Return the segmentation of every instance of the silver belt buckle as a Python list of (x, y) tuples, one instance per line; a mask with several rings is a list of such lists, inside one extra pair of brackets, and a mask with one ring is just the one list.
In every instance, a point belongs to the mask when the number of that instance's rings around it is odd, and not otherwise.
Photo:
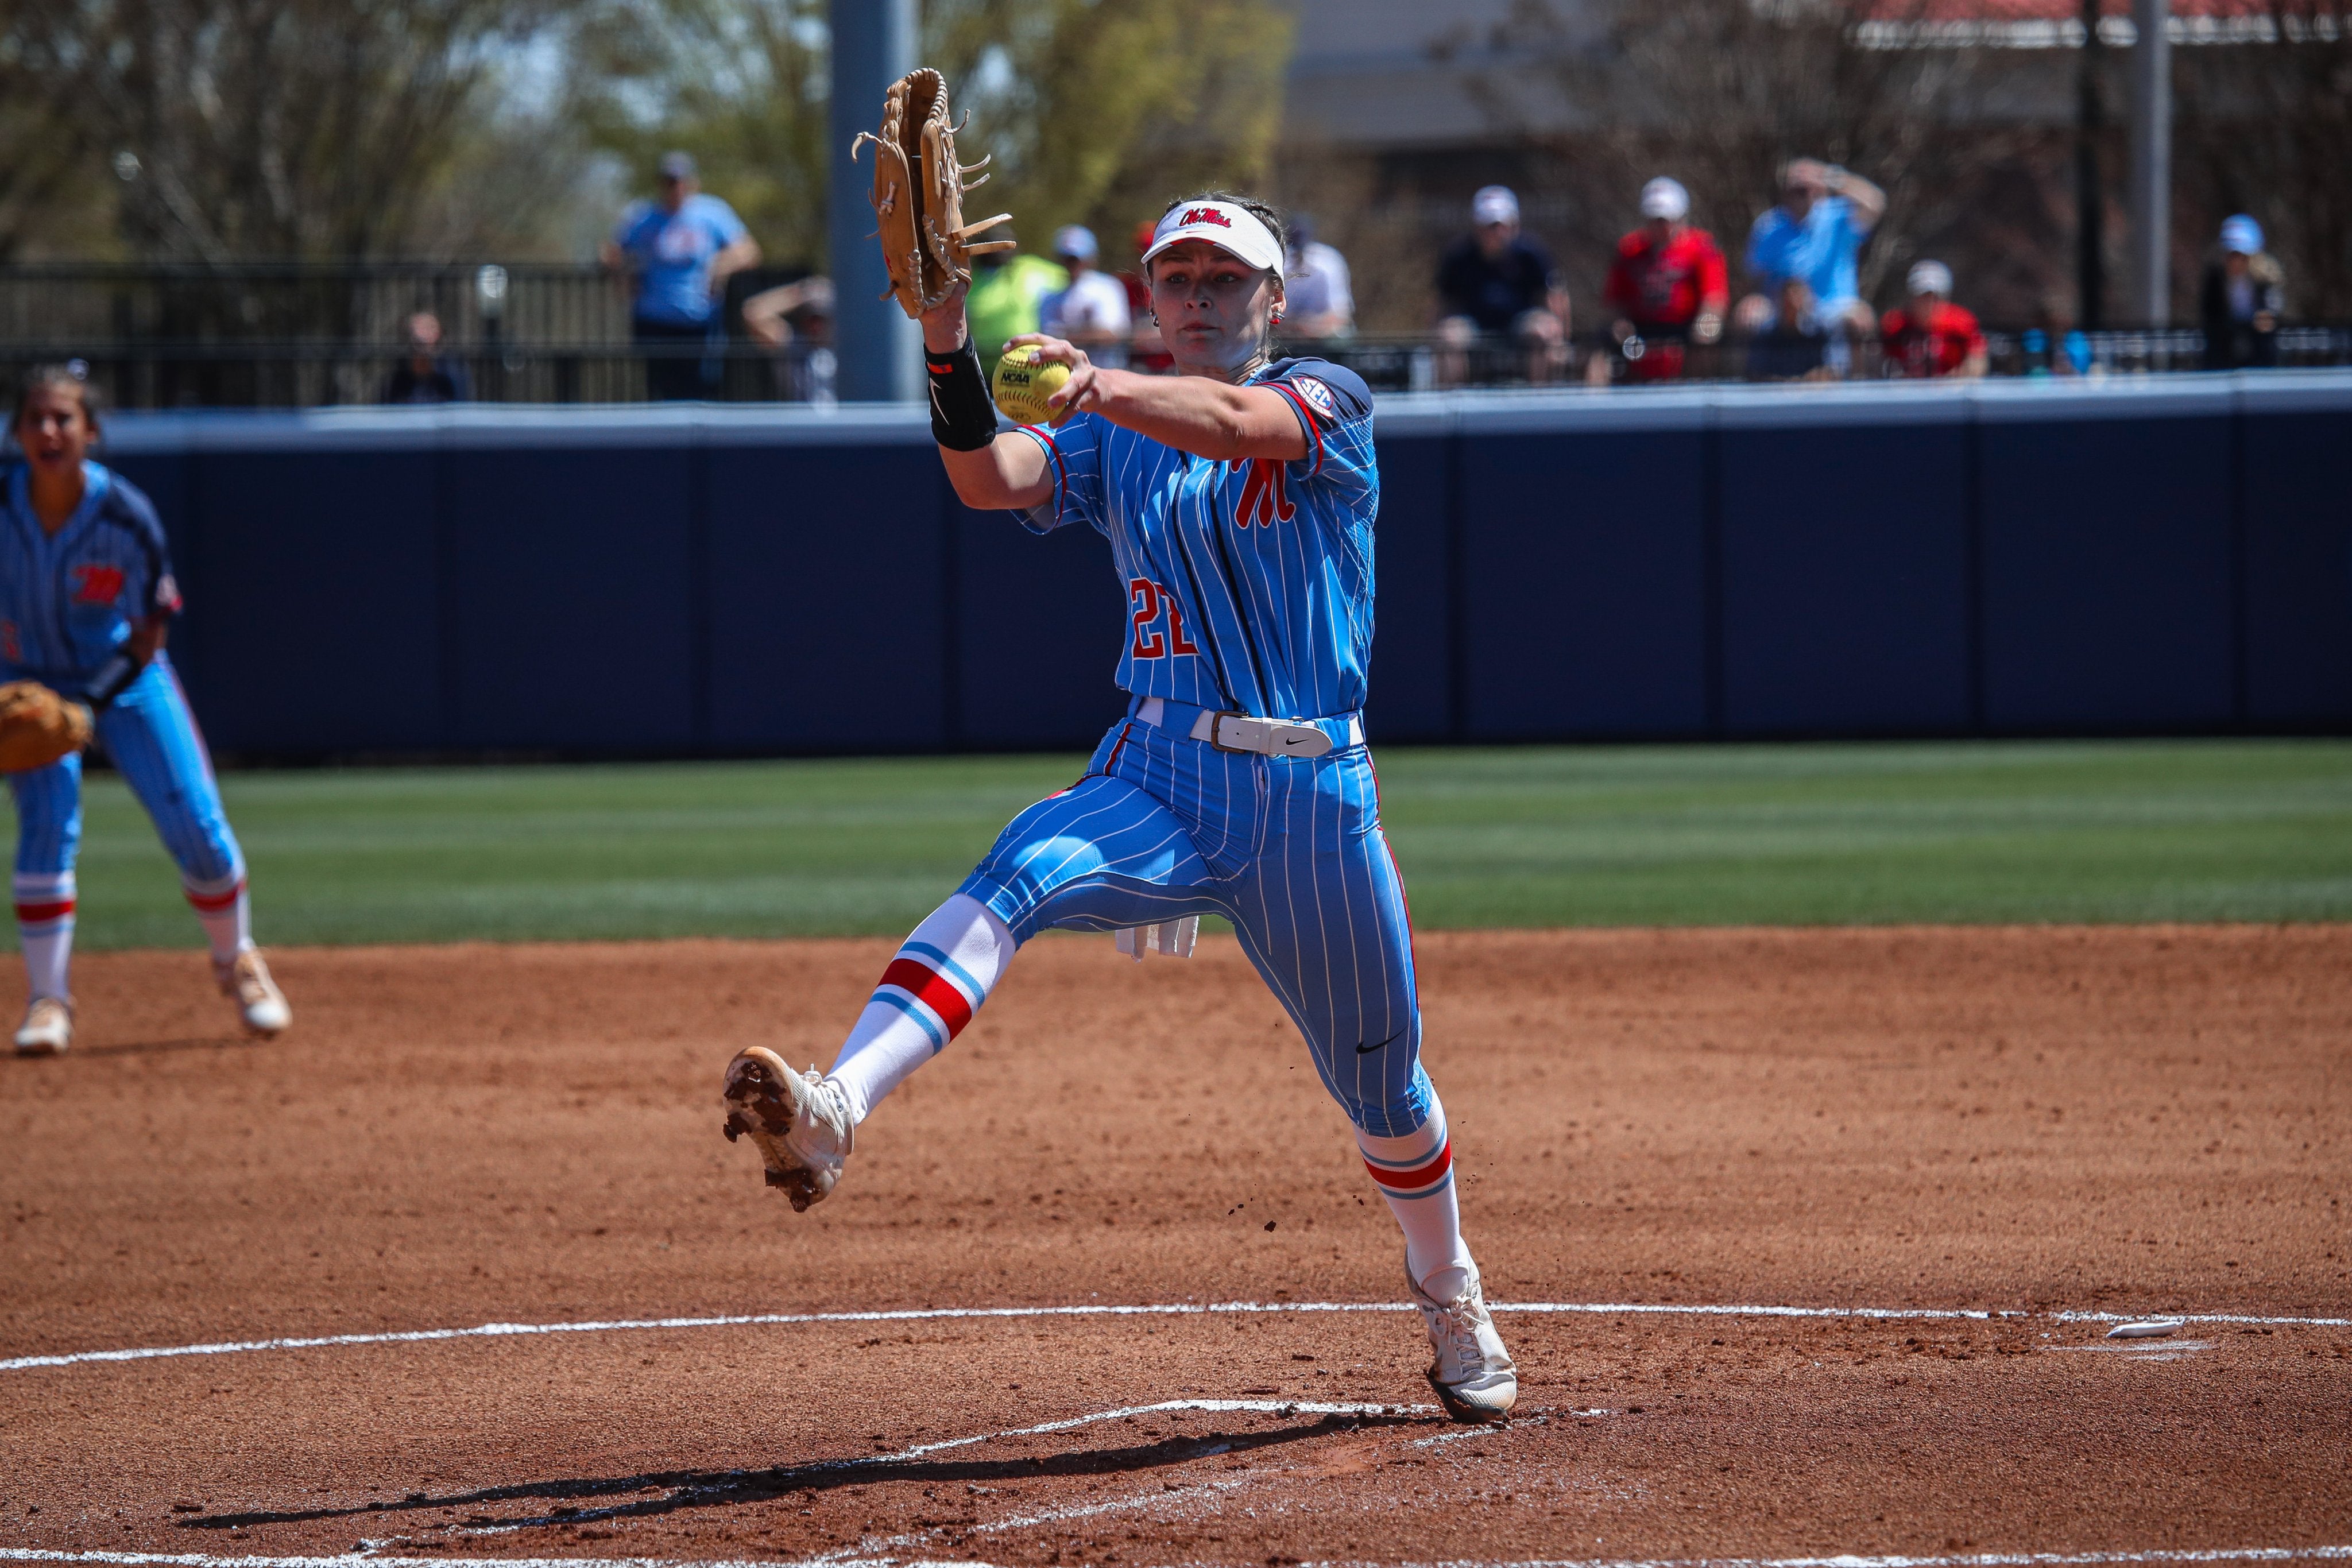
[(1220, 710), (1213, 714), (1210, 727), (1209, 742), (1214, 749), (1232, 754), (1259, 755), (1257, 748), (1240, 745), (1227, 745), (1220, 737), (1221, 727), (1226, 719), (1247, 719), (1249, 716), (1238, 710)]

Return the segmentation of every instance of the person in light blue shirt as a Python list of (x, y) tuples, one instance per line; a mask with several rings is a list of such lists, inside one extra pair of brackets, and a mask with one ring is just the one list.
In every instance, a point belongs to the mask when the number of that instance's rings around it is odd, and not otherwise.
[(1807, 157), (1792, 161), (1782, 172), (1782, 202), (1758, 216), (1751, 229), (1745, 262), (1760, 292), (1741, 307), (1739, 323), (1752, 332), (1771, 316), (1781, 281), (1793, 277), (1804, 281), (1814, 299), (1815, 319), (1834, 331), (1869, 331), (1875, 319), (1858, 297), (1856, 254), (1885, 212), (1885, 195), (1877, 186), (1847, 170)]
[(635, 275), (632, 338), (651, 351), (646, 356), (648, 396), (656, 400), (707, 397), (714, 388), (716, 361), (708, 354), (686, 352), (690, 347), (707, 347), (724, 331), (719, 306), (729, 277), (761, 261), (760, 248), (740, 218), (724, 200), (700, 192), (696, 164), (688, 154), (672, 152), (660, 161), (658, 200), (631, 204), (602, 251), (606, 267)]

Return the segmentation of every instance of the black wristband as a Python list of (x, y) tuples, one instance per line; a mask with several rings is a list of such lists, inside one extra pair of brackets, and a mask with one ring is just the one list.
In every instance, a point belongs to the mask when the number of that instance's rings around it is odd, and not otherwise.
[(975, 451), (991, 444), (998, 431), (998, 413), (992, 399), (975, 344), (968, 337), (964, 344), (951, 354), (942, 356), (926, 350), (925, 361), (929, 381), (932, 432), (939, 445), (956, 451)]
[(86, 689), (86, 700), (94, 711), (104, 711), (137, 677), (143, 667), (126, 653), (117, 651), (93, 675)]

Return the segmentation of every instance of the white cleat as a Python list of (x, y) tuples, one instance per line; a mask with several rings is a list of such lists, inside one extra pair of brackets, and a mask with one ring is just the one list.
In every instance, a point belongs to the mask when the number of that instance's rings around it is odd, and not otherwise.
[(32, 999), (23, 1023), (15, 1035), (15, 1051), (21, 1056), (51, 1056), (62, 1054), (69, 1048), (72, 1030), (71, 1002), (52, 997), (38, 997)]
[(795, 1212), (804, 1211), (834, 1190), (854, 1141), (854, 1130), (840, 1088), (825, 1081), (814, 1065), (803, 1074), (795, 1074), (775, 1052), (756, 1046), (739, 1052), (727, 1070), (723, 1095), (729, 1113), (723, 1128), (730, 1142), (748, 1134), (762, 1155), (767, 1185), (783, 1188)]
[(236, 1001), (246, 1030), (263, 1038), (274, 1037), (288, 1028), (291, 1021), (290, 1007), (275, 983), (258, 949), (248, 948), (228, 962), (214, 961), (214, 977), (223, 994)]
[(1481, 1281), (1474, 1264), (1463, 1291), (1450, 1301), (1440, 1301), (1424, 1291), (1408, 1270), (1408, 1286), (1413, 1302), (1422, 1312), (1435, 1358), (1426, 1375), (1448, 1415), (1458, 1423), (1491, 1423), (1507, 1421), (1517, 1401), (1516, 1366), (1495, 1327), (1484, 1300)]

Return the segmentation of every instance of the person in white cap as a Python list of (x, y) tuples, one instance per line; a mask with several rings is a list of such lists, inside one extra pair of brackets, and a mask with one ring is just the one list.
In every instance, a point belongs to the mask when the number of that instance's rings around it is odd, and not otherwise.
[(1906, 278), (1908, 303), (1886, 312), (1879, 325), (1882, 350), (1887, 375), (1910, 378), (1978, 378), (1987, 373), (1988, 342), (1974, 314), (1951, 301), (1954, 276), (1942, 261), (1922, 260), (1913, 266)]
[[(1011, 512), (1034, 533), (1087, 527), (1107, 538), (1120, 599), (1118, 684), (1130, 697), (1076, 782), (1020, 812), (958, 889), (917, 927), (885, 969), (827, 1073), (797, 1072), (764, 1046), (739, 1051), (723, 1081), (730, 1140), (749, 1138), (796, 1210), (823, 1200), (842, 1179), (857, 1128), (899, 1082), (946, 1050), (986, 1002), (1022, 946), (1046, 930), (1116, 932), (1130, 956), (1189, 954), (1201, 915), (1219, 915), (1303, 1037), (1320, 1080), (1352, 1125), (1349, 1144), (1401, 1228), (1406, 1287), (1434, 1353), (1427, 1376), (1448, 1414), (1466, 1423), (1507, 1420), (1518, 1385), (1462, 1231), (1447, 1116), (1422, 1058), (1423, 1021), (1404, 887), (1384, 835), (1362, 716), (1371, 654), (1379, 481), (1372, 392), (1355, 372), (1320, 358), (1272, 358), (1272, 332), (1286, 308), (1283, 222), (1265, 203), (1215, 191), (1170, 206), (1141, 256), (1152, 308), (1178, 372), (1161, 377), (1105, 368), (1072, 341), (1035, 333), (1013, 340), (1070, 374), (1046, 402), (1049, 422), (1003, 432), (958, 296), (922, 317), (933, 434), (947, 476), (966, 507)], [(1180, 1065), (1192, 1020), (1167, 1011), (1168, 1082), (1204, 1104), (1232, 1102), (1217, 1078)], [(1007, 1160), (1045, 1158), (1010, 1133), (994, 1138)], [(1242, 1157), (1243, 1143), (1224, 1137), (1202, 1160), (1205, 1167)]]
[(1054, 237), (1055, 258), (1067, 270), (1070, 282), (1041, 301), (1040, 331), (1085, 347), (1094, 363), (1118, 368), (1126, 364), (1124, 345), (1131, 324), (1125, 286), (1099, 269), (1097, 236), (1082, 225), (1069, 225), (1058, 229)]
[(1448, 348), (1445, 380), (1465, 380), (1468, 347), (1481, 339), (1506, 340), (1526, 350), (1526, 377), (1536, 383), (1555, 379), (1567, 363), (1571, 309), (1561, 274), (1547, 249), (1521, 234), (1519, 201), (1508, 187), (1492, 184), (1477, 191), (1472, 202), (1473, 232), (1456, 240), (1443, 255), (1435, 279), (1441, 304), (1438, 336)]
[(1640, 195), (1643, 225), (1622, 237), (1602, 296), (1618, 312), (1612, 329), (1631, 381), (1650, 381), (1678, 378), (1685, 369), (1685, 343), (1712, 344), (1719, 339), (1729, 299), (1727, 262), (1712, 235), (1686, 223), (1690, 199), (1683, 184), (1664, 175), (1647, 182)]
[(2215, 370), (2273, 366), (2276, 362), (2275, 335), (2284, 309), (2283, 270), (2265, 250), (2263, 230), (2252, 215), (2239, 213), (2226, 219), (2221, 228), (2219, 254), (2207, 267), (2200, 289), (2200, 319), (2205, 334), (2205, 368)]

